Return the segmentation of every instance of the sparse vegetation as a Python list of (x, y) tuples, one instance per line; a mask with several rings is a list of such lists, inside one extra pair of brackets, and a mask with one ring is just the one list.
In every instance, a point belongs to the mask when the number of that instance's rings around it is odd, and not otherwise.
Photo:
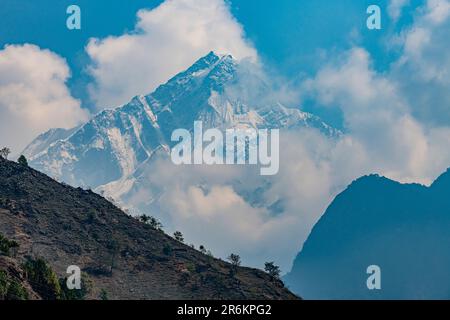
[(136, 219), (141, 222), (145, 224), (148, 224), (150, 217), (146, 215), (139, 215), (141, 216), (137, 216)]
[[(202, 255), (165, 235), (139, 223), (96, 194), (61, 184), (34, 170), (24, 170), (18, 162), (0, 161), (0, 232), (7, 236), (12, 229), (23, 244), (24, 250), (43, 259), (20, 257), (16, 258), (6, 257), (0, 252), (0, 269), (7, 274), (7, 281), (3, 281), (2, 294), (13, 292), (15, 299), (24, 299), (28, 293), (29, 299), (89, 299), (93, 298), (128, 299), (153, 299), (161, 296), (160, 287), (165, 286), (164, 295), (174, 299), (189, 297), (193, 299), (204, 299), (217, 298), (230, 299), (293, 298), (289, 291), (269, 282), (261, 271), (249, 272), (237, 270), (237, 276), (231, 279), (227, 273), (230, 265)], [(74, 291), (66, 292), (64, 268), (77, 261), (92, 280), (93, 286), (90, 294)], [(7, 249), (3, 240), (3, 251), (10, 254), (14, 251), (8, 239)], [(199, 249), (206, 255), (210, 252), (203, 246)], [(136, 290), (137, 280), (142, 287)], [(52, 270), (62, 271), (57, 276)], [(102, 287), (109, 291), (101, 294)], [(17, 250), (18, 256), (23, 250)]]
[(39, 258), (35, 260), (30, 258), (24, 263), (23, 268), (26, 273), (26, 277), (28, 281), (31, 285), (34, 291), (38, 293), (44, 300), (57, 300), (62, 298), (62, 292), (60, 283), (55, 273), (45, 260)]
[(199, 250), (201, 253), (206, 255), (207, 253), (207, 252), (206, 248), (202, 245), (200, 245), (199, 248)]
[(5, 158), (3, 159), (8, 159), (8, 157), (11, 152), (10, 148), (6, 147), (5, 147), (1, 149), (0, 150), (0, 157)]
[(176, 231), (174, 234), (174, 238), (178, 241), (182, 243), (184, 243), (184, 238), (183, 234), (179, 231)]
[(114, 275), (113, 274), (113, 271), (116, 266), (116, 259), (118, 254), (120, 250), (120, 246), (118, 241), (114, 239), (108, 243), (108, 248), (110, 252), (111, 256), (110, 261), (110, 276)]
[(274, 264), (276, 263), (272, 262), (267, 262), (266, 261), (264, 270), (274, 279), (279, 280), (281, 271), (280, 272), (280, 267)]
[[(81, 289), (77, 289), (69, 290), (67, 286), (67, 278), (57, 279), (56, 274), (45, 260), (39, 258), (37, 259), (27, 258), (27, 260), (22, 266), (24, 274), (26, 280), (40, 297), (45, 300), (84, 300), (92, 288), (92, 282), (85, 273), (82, 274), (81, 283)], [(0, 271), (0, 300), (25, 300), (29, 299), (29, 294), (22, 284), (10, 276), (4, 271)]]
[(147, 225), (148, 225), (154, 229), (158, 230), (162, 230), (163, 228), (163, 226), (161, 222), (156, 218), (152, 216), (148, 215), (139, 215), (141, 216), (137, 216), (137, 220)]
[(167, 256), (170, 256), (172, 254), (173, 250), (172, 246), (168, 245), (170, 244), (165, 244), (167, 245), (164, 245), (163, 249), (163, 253)]
[(63, 278), (59, 279), (59, 281), (61, 289), (61, 294), (60, 299), (63, 300), (84, 300), (90, 292), (92, 289), (92, 282), (89, 277), (86, 273), (82, 273), (81, 278), (81, 289), (74, 289), (70, 290), (67, 286), (67, 278)]
[(101, 289), (99, 296), (99, 299), (104, 301), (109, 300), (109, 297), (107, 291), (105, 289)]
[(186, 269), (191, 273), (194, 273), (196, 269), (194, 264), (193, 263), (189, 263), (186, 265)]
[(232, 277), (237, 274), (238, 268), (241, 264), (241, 259), (239, 255), (235, 254), (232, 253), (227, 259), (230, 261), (231, 265), (230, 272), (230, 276), (232, 276)]
[(10, 240), (5, 237), (1, 234), (0, 235), (0, 255), (4, 255), (8, 256), (15, 255), (15, 252), (19, 246), (19, 244), (15, 241)]
[(13, 279), (8, 276), (6, 272), (0, 270), (0, 300), (26, 300), (29, 298), (28, 294), (26, 290), (20, 283)]
[(94, 223), (97, 217), (97, 215), (95, 211), (93, 210), (91, 211), (89, 211), (87, 215), (87, 223), (90, 224)]
[(239, 255), (235, 254), (232, 253), (227, 259), (229, 260), (232, 265), (237, 267), (241, 265), (241, 259)]

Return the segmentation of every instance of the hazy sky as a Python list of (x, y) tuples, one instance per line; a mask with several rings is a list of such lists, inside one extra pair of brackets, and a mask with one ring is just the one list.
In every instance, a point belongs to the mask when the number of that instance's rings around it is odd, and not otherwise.
[[(322, 64), (321, 53), (331, 50), (338, 51), (347, 49), (354, 45), (364, 46), (372, 55), (376, 68), (384, 69), (397, 53), (386, 49), (386, 34), (390, 34), (394, 29), (399, 30), (412, 22), (412, 14), (403, 14), (395, 25), (388, 13), (389, 0), (376, 1), (384, 11), (382, 31), (370, 32), (366, 27), (366, 8), (374, 1), (364, 0), (359, 1), (349, 0), (336, 1), (322, 0), (232, 0), (228, 2), (233, 15), (243, 27), (247, 39), (252, 43), (267, 66), (286, 76), (292, 81), (298, 81), (307, 74), (313, 74)], [(125, 3), (120, 0), (57, 0), (3, 0), (0, 10), (0, 47), (9, 44), (31, 43), (50, 50), (64, 57), (71, 69), (72, 76), (69, 80), (69, 86), (74, 97), (82, 99), (83, 108), (94, 109), (87, 88), (88, 77), (85, 69), (89, 63), (89, 56), (85, 53), (85, 48), (90, 38), (103, 38), (113, 35), (117, 36), (135, 30), (136, 14), (139, 9), (152, 9), (163, 2), (159, 0), (136, 0)], [(71, 31), (66, 28), (66, 8), (71, 4), (78, 4), (82, 11), (82, 31)], [(338, 114), (329, 110), (323, 110), (310, 103), (305, 104), (305, 108), (311, 108), (316, 112), (330, 117), (329, 121), (338, 123), (339, 119), (334, 119)], [(414, 10), (423, 0), (391, 1), (405, 3), (403, 13)]]

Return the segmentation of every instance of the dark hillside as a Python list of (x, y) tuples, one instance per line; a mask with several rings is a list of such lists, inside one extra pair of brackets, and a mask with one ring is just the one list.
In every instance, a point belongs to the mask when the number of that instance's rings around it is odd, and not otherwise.
[(231, 265), (203, 254), (142, 223), (131, 217), (97, 194), (58, 183), (44, 174), (27, 167), (0, 158), (0, 233), (20, 244), (17, 257), (40, 257), (47, 261), (60, 277), (64, 277), (68, 265), (78, 265), (89, 277), (94, 285), (89, 298), (98, 298), (101, 292), (107, 292), (110, 299), (296, 299), (294, 295), (284, 288), (281, 282), (272, 280), (269, 275), (259, 270), (247, 268), (239, 268), (236, 276), (230, 276)]

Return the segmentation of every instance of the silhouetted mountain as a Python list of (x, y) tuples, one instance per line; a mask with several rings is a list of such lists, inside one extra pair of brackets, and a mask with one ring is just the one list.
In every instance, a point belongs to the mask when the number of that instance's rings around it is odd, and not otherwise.
[[(20, 244), (17, 256), (43, 258), (60, 277), (64, 277), (68, 266), (77, 265), (88, 275), (94, 286), (88, 298), (98, 298), (102, 289), (113, 299), (296, 299), (279, 281), (275, 281), (267, 274), (259, 270), (239, 267), (235, 276), (230, 275), (231, 265), (203, 254), (173, 239), (162, 232), (127, 215), (112, 204), (93, 192), (61, 184), (41, 173), (25, 166), (0, 158), (0, 233)], [(0, 265), (13, 266), (21, 273), (18, 262), (5, 258), (0, 260)], [(24, 287), (28, 287), (24, 281)]]
[[(429, 187), (415, 184), (402, 184), (374, 175), (361, 178), (354, 182), (342, 193), (336, 197), (323, 216), (313, 229), (303, 248), (295, 260), (292, 270), (285, 278), (290, 289), (308, 299), (450, 299), (450, 174), (448, 170)], [(368, 290), (366, 282), (369, 276), (366, 272), (369, 265), (378, 265), (381, 269), (381, 290)]]

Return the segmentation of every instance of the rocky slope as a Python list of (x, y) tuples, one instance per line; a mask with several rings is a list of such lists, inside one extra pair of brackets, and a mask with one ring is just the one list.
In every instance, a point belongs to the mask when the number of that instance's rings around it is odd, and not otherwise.
[(93, 283), (93, 288), (88, 298), (98, 298), (102, 290), (106, 291), (110, 299), (297, 299), (282, 284), (260, 270), (239, 267), (235, 276), (230, 275), (231, 265), (203, 254), (173, 239), (162, 232), (150, 227), (125, 214), (119, 209), (95, 193), (59, 183), (37, 171), (0, 158), (0, 233), (20, 244), (18, 256), (42, 257), (47, 261), (60, 277), (64, 277), (68, 265), (78, 265), (89, 277)]
[(13, 258), (5, 256), (0, 255), (0, 300), (40, 300), (41, 298), (33, 289), (26, 277), (26, 273), (23, 269), (20, 262)]

